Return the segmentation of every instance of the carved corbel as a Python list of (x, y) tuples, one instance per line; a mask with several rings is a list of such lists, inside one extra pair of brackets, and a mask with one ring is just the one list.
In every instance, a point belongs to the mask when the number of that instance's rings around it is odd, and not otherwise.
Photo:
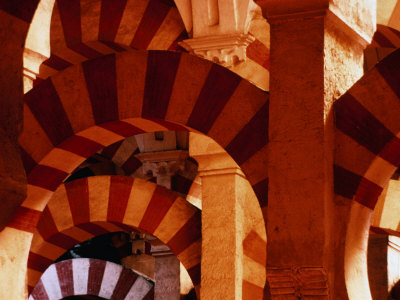
[(208, 0), (204, 6), (204, 0), (176, 0), (176, 4), (184, 22), (187, 31), (193, 38), (182, 41), (180, 45), (191, 53), (201, 57), (220, 64), (226, 67), (231, 67), (235, 64), (246, 60), (246, 50), (248, 45), (254, 41), (254, 37), (248, 33), (249, 25), (258, 6), (251, 0)]

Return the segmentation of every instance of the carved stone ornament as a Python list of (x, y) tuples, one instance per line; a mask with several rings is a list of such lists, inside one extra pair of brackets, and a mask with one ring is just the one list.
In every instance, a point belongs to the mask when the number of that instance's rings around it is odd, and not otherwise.
[(271, 299), (281, 299), (282, 296), (293, 296), (289, 299), (308, 299), (309, 296), (318, 297), (317, 299), (328, 299), (328, 285), (326, 272), (323, 268), (315, 267), (300, 267), (296, 268), (267, 268), (267, 279), (270, 287)]
[(222, 65), (226, 67), (231, 67), (235, 64), (246, 60), (246, 47), (256, 39), (251, 34), (227, 34), (229, 35), (208, 36), (189, 39), (180, 42), (180, 45), (191, 53), (206, 59)]
[(160, 175), (173, 176), (179, 171), (183, 171), (185, 167), (185, 160), (188, 156), (188, 152), (183, 150), (174, 150), (170, 151), (150, 152), (140, 153), (135, 156), (142, 161), (143, 165), (143, 170), (144, 174), (149, 173), (156, 177)]

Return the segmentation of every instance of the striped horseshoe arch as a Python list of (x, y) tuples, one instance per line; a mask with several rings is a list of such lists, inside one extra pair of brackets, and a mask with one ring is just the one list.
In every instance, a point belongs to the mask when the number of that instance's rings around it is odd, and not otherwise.
[[(396, 50), (363, 76), (348, 92), (335, 102), (334, 107), (336, 130), (336, 145), (334, 175), (334, 188), (338, 202), (346, 202), (345, 199), (354, 200), (350, 208), (346, 236), (346, 243), (344, 255), (344, 269), (349, 299), (370, 299), (367, 264), (368, 233), (370, 228), (370, 219), (378, 198), (388, 181), (400, 164), (400, 120), (398, 116), (400, 112), (400, 50)], [(358, 294), (360, 290), (366, 293), (362, 295)]]
[[(118, 232), (122, 231), (129, 232), (139, 232), (138, 230), (130, 226), (113, 222), (102, 222), (98, 221), (82, 223), (59, 232), (57, 232), (54, 224), (49, 224), (54, 227), (50, 228), (46, 228), (46, 221), (54, 222), (47, 209), (42, 213), (43, 217), (36, 232), (34, 234), (29, 254), (27, 266), (28, 292), (31, 293), (43, 272), (53, 263), (70, 249), (74, 246), (87, 240), (97, 236), (113, 232)], [(45, 234), (53, 234), (49, 236)]]
[[(178, 46), (178, 42), (188, 38), (183, 22), (173, 0), (56, 0), (52, 15), (50, 32), (51, 56), (41, 65), (37, 83), (72, 65), (80, 63), (88, 59), (97, 58), (106, 54), (121, 52), (130, 49), (184, 51)], [(236, 70), (240, 75), (257, 83), (265, 89), (268, 85), (269, 69), (269, 54), (268, 25), (265, 19), (260, 16), (250, 24), (250, 31), (257, 39), (247, 48), (247, 56), (246, 67), (242, 65)]]
[(335, 194), (348, 199), (353, 199), (368, 208), (374, 209), (377, 200), (383, 188), (394, 172), (400, 165), (400, 141), (399, 137), (400, 127), (400, 120), (398, 116), (400, 109), (400, 50), (396, 50), (370, 71), (336, 102), (334, 107), (336, 122), (336, 137), (337, 145), (335, 163)]
[(153, 299), (154, 282), (150, 279), (146, 278), (139, 274), (118, 264), (101, 260), (85, 258), (77, 258), (59, 262), (49, 266), (42, 276), (38, 283), (29, 297), (29, 300), (56, 300), (71, 296), (80, 295), (91, 295), (113, 300), (130, 299), (135, 299), (139, 300), (144, 299)]
[(167, 245), (187, 269), (195, 286), (200, 285), (201, 229), (201, 211), (182, 198), (176, 193), (150, 182), (135, 178), (120, 176), (96, 176), (73, 181), (60, 186), (54, 194), (42, 214), (32, 241), (28, 262), (28, 284), (30, 289), (36, 285), (41, 275), (49, 265), (71, 247), (96, 235), (123, 230), (132, 231), (136, 229), (153, 235)]
[(50, 33), (51, 57), (42, 64), (40, 71), (39, 78), (44, 79), (72, 65), (107, 54), (124, 51), (130, 48), (144, 50), (148, 49), (157, 50), (178, 50), (178, 41), (188, 38), (180, 15), (173, 1), (165, 0), (146, 0), (142, 1), (134, 0), (56, 0), (52, 14)]
[(23, 161), (28, 174), (28, 196), (10, 223), (9, 227), (33, 233), (41, 213), (51, 195), (69, 174), (86, 159), (103, 148), (133, 135), (145, 132), (173, 130), (194, 130), (208, 135), (225, 148), (243, 170), (257, 195), (262, 208), (267, 205), (267, 191), (268, 183), (266, 167), (268, 136), (268, 94), (224, 68), (187, 54), (158, 51), (131, 51), (88, 61), (64, 71), (38, 85), (25, 95), (24, 116), (24, 130), (19, 139)]

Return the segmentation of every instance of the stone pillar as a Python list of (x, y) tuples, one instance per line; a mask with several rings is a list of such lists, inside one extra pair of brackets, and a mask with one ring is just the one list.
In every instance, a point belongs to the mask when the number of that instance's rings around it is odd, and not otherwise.
[(378, 234), (370, 233), (368, 248), (368, 274), (371, 292), (373, 299), (387, 299), (388, 293), (388, 236), (385, 234)]
[(237, 189), (238, 181), (243, 180), (243, 174), (239, 168), (227, 168), (229, 169), (200, 170), (200, 174), (202, 181), (202, 227), (201, 290), (200, 294), (202, 300), (226, 299), (242, 299), (242, 287), (243, 269), (242, 265), (243, 253), (242, 243), (243, 237), (243, 210), (239, 203), (238, 193), (241, 193)]
[(368, 253), (368, 274), (372, 297), (372, 299), (387, 299), (389, 293), (392, 288), (400, 279), (400, 237), (392, 236), (385, 234), (381, 234), (371, 233), (369, 238)]
[(391, 289), (400, 279), (400, 238), (395, 236), (388, 236), (388, 242), (387, 263), (388, 269), (387, 267), (388, 277), (388, 290), (392, 290)]
[[(161, 245), (156, 247), (152, 246), (151, 254), (155, 257), (154, 274), (155, 283), (154, 294), (154, 299), (157, 300), (165, 299), (178, 300), (180, 299), (180, 262), (167, 246)], [(151, 172), (157, 179), (157, 184), (166, 188), (171, 189), (171, 177), (179, 171), (183, 171), (185, 167), (185, 160), (188, 156), (188, 152), (183, 150), (168, 150), (170, 151), (148, 152), (141, 153), (136, 155), (143, 163), (143, 172), (146, 173)]]
[(209, 138), (202, 135), (191, 134), (189, 138), (189, 148), (190, 154), (199, 164), (198, 170), (202, 185), (202, 245), (201, 268), (201, 285), (200, 296), (202, 300), (229, 299), (242, 299), (243, 259), (243, 230), (245, 223), (243, 216), (243, 208), (240, 204), (241, 191), (239, 187), (242, 180), (244, 180), (242, 171), (233, 160), (222, 148)]
[[(302, 1), (281, 1), (265, 0), (260, 2), (271, 27), (271, 50), (269, 122), (269, 157), (268, 164), (269, 182), (268, 201), (268, 269), (286, 276), (288, 269), (292, 270), (290, 276), (297, 278), (298, 270), (311, 268), (319, 273), (318, 278), (323, 278), (324, 273), (330, 275), (324, 279), (333, 287), (336, 277), (334, 270), (338, 264), (343, 270), (343, 261), (338, 261), (343, 255), (338, 255), (338, 245), (336, 231), (346, 225), (346, 219), (335, 219), (335, 211), (340, 209), (338, 204), (334, 203), (333, 181), (334, 129), (331, 109), (333, 101), (348, 89), (363, 73), (363, 50), (374, 33), (374, 21), (375, 8), (371, 1), (358, 0), (318, 1), (314, 0)], [(274, 298), (273, 294), (271, 299), (307, 299), (308, 295), (313, 295), (319, 299), (346, 299), (345, 295), (335, 295), (335, 291), (345, 291), (345, 286), (329, 288), (319, 281), (310, 281), (308, 287), (300, 280), (293, 280), (293, 292), (287, 294), (287, 298)], [(302, 290), (319, 291), (314, 294), (302, 294)]]
[(156, 283), (154, 288), (155, 300), (169, 299), (174, 300), (180, 300), (180, 263), (176, 256), (171, 253), (164, 253), (158, 256), (156, 252), (151, 254), (155, 257), (155, 272), (154, 274)]
[(41, 64), (50, 57), (50, 34), (51, 16), (55, 0), (41, 0), (36, 10), (26, 38), (23, 56), (23, 75), (24, 93), (28, 92), (33, 86), (33, 82), (39, 73)]
[[(165, 299), (172, 300), (180, 300), (180, 280), (181, 282), (180, 273), (181, 269), (180, 262), (167, 245), (163, 244), (161, 241), (150, 235), (139, 236), (141, 237), (135, 237), (132, 241), (132, 255), (129, 256), (122, 259), (122, 264), (150, 278), (155, 281), (154, 290), (154, 300), (161, 300)], [(135, 232), (132, 236), (138, 236)]]
[(151, 247), (150, 251), (152, 256), (154, 257), (154, 278), (155, 282), (154, 293), (154, 299), (157, 300), (169, 299), (174, 300), (180, 300), (180, 262), (167, 245), (163, 244), (160, 240), (155, 239), (150, 241)]
[[(250, 232), (256, 233), (262, 241), (266, 241), (265, 226), (261, 209), (251, 186), (238, 166), (222, 147), (210, 138), (199, 134), (191, 133), (189, 137), (189, 155), (199, 163), (198, 171), (201, 178), (202, 196), (202, 245), (201, 268), (201, 284), (200, 295), (202, 300), (229, 299), (244, 299), (246, 288), (250, 282), (259, 287), (265, 283), (265, 267), (248, 258), (249, 252), (244, 251), (243, 242)], [(255, 255), (262, 261), (266, 254), (265, 249), (258, 249)], [(261, 248), (265, 247), (261, 243)]]
[[(1, 4), (0, 15), (0, 52), (1, 56), (0, 65), (0, 89), (1, 93), (0, 110), (0, 242), (0, 259), (1, 263), (0, 274), (0, 299), (27, 299), (26, 286), (26, 261), (32, 234), (5, 227), (26, 196), (26, 176), (19, 151), (18, 138), (23, 125), (23, 53), (28, 44), (27, 35), (31, 27), (33, 15), (37, 16), (37, 6), (43, 6), (45, 2), (55, 2), (50, 0), (46, 0), (27, 3), (23, 2), (9, 2), (5, 5)], [(52, 5), (46, 13), (50, 24)], [(45, 15), (41, 15), (38, 22), (43, 24)], [(46, 31), (42, 26), (41, 32)]]
[(25, 47), (24, 52), (24, 62), (23, 77), (24, 93), (26, 93), (33, 88), (33, 83), (36, 79), (39, 74), (41, 64), (46, 60), (49, 58), (37, 52), (31, 50)]

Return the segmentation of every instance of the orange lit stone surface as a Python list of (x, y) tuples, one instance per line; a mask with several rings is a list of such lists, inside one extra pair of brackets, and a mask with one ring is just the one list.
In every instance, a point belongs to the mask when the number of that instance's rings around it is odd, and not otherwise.
[[(50, 264), (66, 249), (67, 241), (82, 241), (97, 235), (84, 226), (94, 226), (110, 232), (128, 225), (150, 232), (166, 243), (188, 272), (198, 299), (301, 299), (380, 300), (397, 278), (398, 257), (391, 247), (399, 234), (397, 169), (400, 165), (399, 114), (400, 80), (400, 2), (396, 0), (261, 0), (257, 1), (137, 0), (45, 0), (7, 1), (0, 1), (1, 70), (0, 75), (0, 299), (27, 299), (44, 270), (45, 262)], [(178, 194), (170, 177), (158, 181), (172, 190), (159, 188), (147, 174), (126, 173), (110, 159), (95, 175), (105, 175), (64, 182), (68, 177), (97, 156), (106, 161), (105, 152), (122, 151), (130, 137), (155, 132), (189, 132), (189, 146), (181, 150), (178, 144), (154, 150), (152, 155), (166, 164), (170, 159), (165, 151), (186, 151), (196, 169), (191, 180), (182, 182), (188, 186), (186, 194)], [(369, 231), (383, 236), (381, 248), (367, 256)], [(201, 38), (201, 52), (185, 53), (181, 41)], [(250, 44), (224, 48), (225, 43), (248, 33)], [(386, 276), (385, 288), (378, 293), (371, 279)], [(138, 159), (131, 150), (124, 158)], [(207, 57), (218, 64), (195, 56)], [(223, 58), (232, 62), (228, 67)]]

